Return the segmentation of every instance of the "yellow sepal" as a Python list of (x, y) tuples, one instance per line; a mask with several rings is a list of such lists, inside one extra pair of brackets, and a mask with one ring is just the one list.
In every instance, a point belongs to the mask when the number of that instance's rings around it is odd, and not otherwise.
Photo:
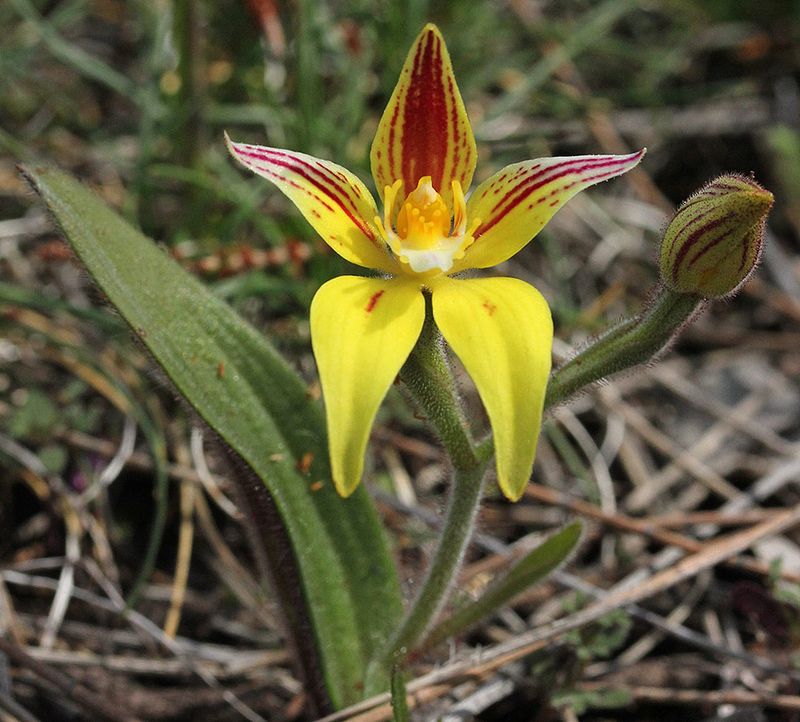
[(241, 164), (275, 184), (280, 191), (290, 199), (325, 242), (345, 259), (363, 267), (378, 269), (388, 273), (397, 273), (397, 264), (387, 251), (381, 230), (375, 223), (377, 208), (373, 197), (358, 177), (338, 164), (294, 151), (233, 142), (225, 135), (229, 151)]
[(312, 302), (310, 317), (313, 349), (318, 368), (325, 404), (333, 481), (340, 496), (349, 496), (361, 481), (365, 452), (371, 429), (379, 406), (419, 337), (425, 314), (425, 301), (418, 285), (402, 279), (388, 280), (348, 276), (341, 276), (325, 283), (317, 292)]
[(511, 500), (519, 500), (530, 477), (539, 434), (546, 388), (550, 370), (553, 327), (548, 304), (537, 290), (525, 282), (510, 278), (456, 280), (441, 277), (432, 287), (432, 301), (434, 318), (445, 339), (462, 362), (475, 384), (488, 414), (493, 431), (498, 481), (501, 491)]
[(452, 181), (457, 180), (465, 190), (469, 188), (476, 164), (477, 150), (473, 134), (455, 78), (445, 42), (436, 26), (428, 23), (422, 30), (411, 47), (396, 86), (379, 124), (371, 149), (371, 168), (378, 190), (391, 185), (399, 179), (403, 181), (403, 196), (413, 192), (422, 177), (431, 176), (434, 189), (441, 194), (448, 207), (452, 207)]
[(509, 165), (479, 185), (470, 198), (467, 205), (468, 220), (480, 219), (473, 233), (474, 240), (462, 259), (454, 265), (454, 271), (494, 266), (510, 258), (529, 242), (567, 201), (583, 189), (626, 172), (636, 166), (644, 155), (644, 150), (627, 155), (603, 155), (543, 158)]

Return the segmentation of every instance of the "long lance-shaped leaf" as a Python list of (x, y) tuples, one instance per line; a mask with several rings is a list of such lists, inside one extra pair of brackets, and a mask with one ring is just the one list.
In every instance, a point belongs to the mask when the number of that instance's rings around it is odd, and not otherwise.
[[(277, 514), (263, 521), (283, 527), (275, 534), (265, 523), (257, 537), (265, 544), (286, 534), (292, 549), (277, 549), (277, 555), (298, 569), (305, 609), (291, 609), (295, 635), (308, 637), (309, 620), (327, 690), (335, 708), (360, 699), (365, 663), (396, 625), (403, 607), (398, 582), (385, 535), (367, 493), (361, 488), (345, 501), (337, 496), (330, 481), (324, 424), (319, 404), (310, 402), (305, 385), (264, 338), (157, 247), (113, 212), (91, 191), (62, 171), (36, 168), (23, 171), (48, 206), (85, 267), (180, 392), (229, 449), (240, 471), (238, 483), (257, 517), (265, 503), (260, 484), (252, 485), (253, 474), (268, 490)], [(276, 549), (265, 550), (275, 560)]]
[(582, 529), (582, 522), (576, 521), (559, 530), (513, 565), (506, 575), (488, 588), (478, 599), (463, 606), (432, 631), (425, 643), (426, 648), (432, 646), (454, 635), (464, 631), (483, 618), (510, 601), (513, 597), (542, 580), (562, 563), (569, 555), (579, 541)]

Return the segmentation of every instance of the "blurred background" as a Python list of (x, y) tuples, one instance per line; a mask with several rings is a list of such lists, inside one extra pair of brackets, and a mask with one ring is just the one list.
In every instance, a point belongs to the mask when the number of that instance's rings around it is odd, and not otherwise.
[[(480, 148), (476, 183), (508, 163), (539, 156), (649, 150), (638, 170), (574, 198), (528, 248), (492, 272), (524, 278), (539, 287), (553, 307), (559, 358), (624, 315), (639, 311), (655, 279), (659, 233), (677, 204), (716, 174), (733, 171), (752, 176), (776, 195), (762, 268), (737, 299), (714, 306), (681, 339), (662, 364), (603, 386), (553, 414), (546, 425), (535, 473), (537, 483), (579, 495), (602, 509), (572, 567), (577, 575), (606, 587), (657, 554), (660, 542), (614, 522), (613, 513), (641, 517), (693, 535), (721, 506), (776, 472), (785, 480), (740, 509), (743, 525), (797, 500), (800, 405), (800, 6), (795, 0), (651, 0), (328, 2), (320, 0), (6, 0), (0, 4), (0, 510), (0, 634), (19, 643), (37, 660), (102, 692), (146, 719), (304, 719), (302, 689), (293, 674), (268, 595), (256, 581), (221, 463), (203, 450), (202, 437), (82, 271), (15, 170), (18, 163), (55, 165), (77, 176), (260, 328), (314, 384), (307, 320), (309, 302), (321, 282), (353, 269), (324, 245), (290, 204), (264, 180), (241, 171), (224, 150), (223, 130), (238, 140), (305, 151), (351, 168), (370, 186), (369, 145), (408, 48), (425, 21), (440, 25)], [(521, 673), (527, 682), (477, 713), (476, 719), (718, 719), (702, 691), (729, 687), (742, 669), (624, 615), (569, 643), (557, 660), (534, 659)], [(800, 548), (788, 534), (752, 558), (774, 574), (706, 574), (654, 601), (652, 607), (712, 639), (790, 665), (798, 649)], [(419, 510), (439, 510), (448, 475), (435, 440), (394, 389), (375, 429), (371, 474), (408, 580), (420, 574), (436, 532)], [(549, 530), (577, 512), (532, 494), (516, 506), (491, 498), (480, 521), (486, 534), (508, 543)], [(560, 581), (529, 594), (510, 612), (462, 642), (485, 645), (583, 603)], [(0, 701), (13, 698), (40, 719), (81, 719), (80, 704), (64, 701), (27, 665), (6, 666), (0, 653)], [(681, 706), (635, 692), (643, 683), (699, 692)], [(798, 719), (788, 709), (757, 705), (748, 721)], [(749, 685), (761, 691), (793, 692), (778, 676)], [(480, 428), (481, 408), (465, 377), (463, 387)], [(477, 565), (492, 555), (476, 547), (468, 563)], [(485, 584), (480, 567), (464, 577)], [(459, 703), (445, 694), (438, 712)]]

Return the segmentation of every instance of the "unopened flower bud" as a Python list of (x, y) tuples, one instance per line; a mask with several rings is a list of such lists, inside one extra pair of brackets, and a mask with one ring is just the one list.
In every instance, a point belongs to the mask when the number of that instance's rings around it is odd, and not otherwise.
[(693, 294), (706, 298), (720, 298), (734, 293), (745, 281), (757, 265), (762, 251), (765, 221), (773, 202), (773, 195), (748, 177), (731, 174), (721, 176), (707, 184), (680, 206), (665, 232), (660, 251), (660, 269), (662, 280), (668, 288), (683, 293)]

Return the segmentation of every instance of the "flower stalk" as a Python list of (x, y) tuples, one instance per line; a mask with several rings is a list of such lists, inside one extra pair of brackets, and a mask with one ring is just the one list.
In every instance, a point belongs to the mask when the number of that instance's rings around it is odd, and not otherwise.
[(430, 296), (426, 296), (426, 316), (420, 337), (414, 349), (400, 371), (400, 377), (442, 441), (453, 465), (456, 470), (471, 470), (481, 463), (475, 452), (473, 440), (465, 420), (449, 363), (445, 354), (441, 337), (432, 316)]
[(433, 320), (428, 299), (426, 319), (418, 342), (401, 371), (401, 378), (439, 436), (453, 465), (453, 481), (439, 544), (421, 589), (397, 630), (368, 670), (366, 691), (380, 691), (382, 681), (391, 670), (401, 666), (408, 655), (424, 638), (445, 602), (470, 539), (481, 498), (482, 483), (492, 449), (477, 453), (467, 426), (439, 333)]
[(703, 309), (705, 301), (697, 295), (674, 292), (661, 284), (654, 288), (652, 300), (643, 312), (620, 322), (556, 370), (550, 379), (545, 398), (545, 409), (557, 406), (598, 381), (619, 372), (653, 360), (660, 354), (664, 352), (683, 327), (694, 319)]

